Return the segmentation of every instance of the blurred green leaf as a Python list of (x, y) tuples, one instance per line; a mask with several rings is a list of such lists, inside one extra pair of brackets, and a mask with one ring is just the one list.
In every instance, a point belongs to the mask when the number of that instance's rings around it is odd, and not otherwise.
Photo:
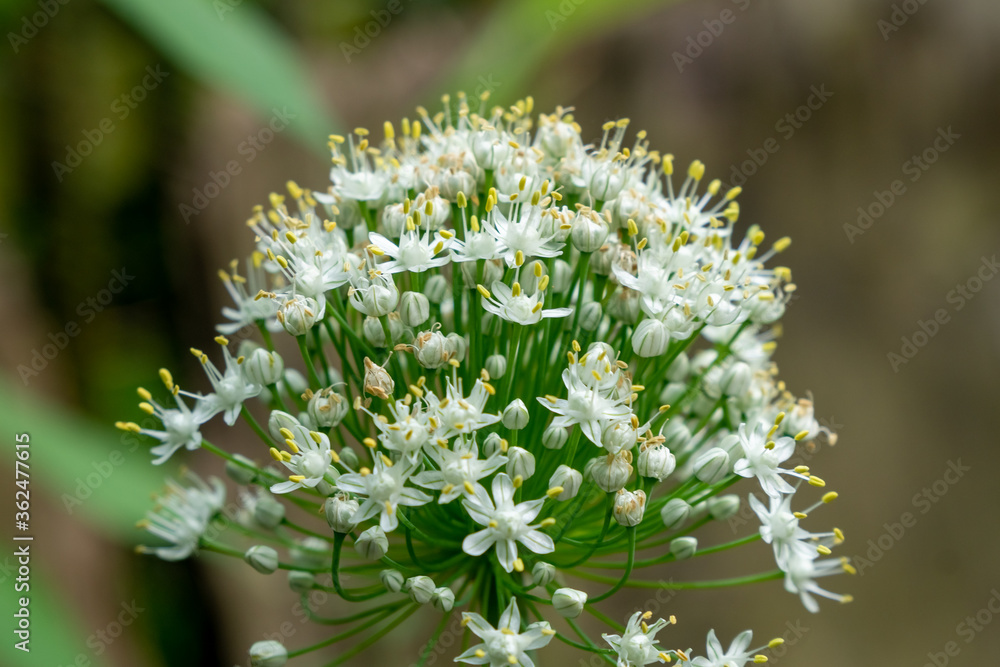
[[(31, 446), (29, 462), (32, 488), (49, 493), (56, 507), (53, 511), (64, 512), (73, 517), (83, 516), (117, 540), (126, 544), (134, 542), (139, 534), (134, 525), (151, 505), (150, 493), (162, 487), (167, 471), (151, 466), (146, 446), (133, 436), (116, 430), (111, 424), (99, 425), (35, 398), (7, 377), (0, 376), (0, 432), (7, 434), (29, 433)], [(5, 470), (9, 470), (11, 458), (7, 457), (0, 465)]]
[(102, 0), (191, 76), (209, 86), (221, 88), (241, 98), (263, 115), (271, 116), (273, 110), (285, 107), (296, 116), (291, 126), (292, 131), (312, 150), (323, 150), (327, 136), (337, 128), (337, 121), (312, 92), (312, 84), (293, 44), (259, 8), (248, 3), (213, 2), (204, 0)]
[(62, 665), (75, 665), (78, 654), (85, 654), (91, 667), (100, 667), (105, 663), (89, 650), (79, 628), (70, 621), (69, 611), (64, 602), (52, 598), (39, 571), (36, 558), (32, 563), (31, 588), (29, 592), (3, 596), (5, 600), (3, 612), (5, 618), (12, 618), (19, 607), (18, 600), (21, 595), (30, 596), (30, 652), (26, 653), (13, 646), (18, 640), (12, 632), (7, 634), (0, 650), (0, 664), (12, 666), (23, 665), (27, 666), (44, 665), (55, 667)]
[(512, 0), (500, 3), (474, 38), (470, 39), (467, 53), (457, 59), (454, 69), (442, 79), (441, 93), (463, 90), (471, 95), (495, 82), (499, 85), (491, 101), (509, 102), (522, 96), (530, 78), (557, 52), (575, 43), (579, 43), (599, 33), (607, 33), (662, 5), (672, 4), (677, 0), (584, 0), (578, 5), (579, 0)]

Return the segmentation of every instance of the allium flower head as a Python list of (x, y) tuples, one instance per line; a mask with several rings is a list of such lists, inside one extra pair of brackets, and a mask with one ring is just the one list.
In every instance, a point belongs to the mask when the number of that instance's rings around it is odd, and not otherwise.
[[(331, 180), (267, 195), (248, 220), (254, 250), (219, 274), (234, 304), (222, 310), (218, 333), (260, 332), (234, 352), (220, 335), (221, 361), (194, 349), (205, 373), (184, 381), (200, 391), (181, 391), (167, 370), (160, 372), (169, 400), (138, 390), (147, 423), (118, 422), (128, 438), (147, 437), (156, 465), (189, 450), (219, 455), (243, 502), (234, 531), (208, 530), (225, 497), (220, 481), (176, 483), (141, 525), (167, 544), (142, 550), (171, 560), (206, 551), (267, 575), (287, 569), (290, 600), (323, 626), (338, 626), (334, 635), (311, 646), (289, 648), (273, 640), (251, 646), (251, 664), (276, 665), (347, 640), (346, 655), (390, 636), (410, 615), (437, 616), (435, 633), (415, 665), (440, 654), (471, 665), (534, 667), (553, 638), (620, 667), (670, 663), (710, 667), (740, 667), (767, 657), (750, 648), (749, 630), (724, 649), (711, 630), (704, 657), (664, 644), (673, 616), (639, 612), (626, 619), (609, 619), (594, 606), (614, 597), (627, 606), (636, 588), (661, 591), (783, 582), (813, 612), (820, 597), (849, 600), (820, 586), (818, 579), (854, 568), (832, 552), (845, 540), (839, 528), (812, 529), (812, 516), (837, 497), (808, 466), (788, 463), (836, 437), (818, 422), (812, 397), (797, 397), (777, 376), (778, 323), (795, 288), (790, 269), (773, 261), (791, 244), (786, 237), (767, 244), (761, 227), (740, 225), (739, 188), (725, 190), (698, 159), (683, 170), (624, 119), (606, 122), (592, 144), (568, 107), (538, 115), (530, 97), (503, 108), (459, 94), (396, 124), (330, 136)], [(730, 541), (700, 527), (736, 517), (744, 492), (760, 524)], [(702, 582), (646, 573), (706, 553), (716, 553)], [(216, 417), (232, 428), (242, 453), (233, 455), (204, 438), (203, 424)], [(724, 553), (738, 548), (771, 551), (774, 568), (747, 573), (747, 559)], [(602, 642), (574, 623), (585, 611), (608, 623)], [(464, 650), (457, 649), (448, 616), (461, 613)], [(322, 610), (313, 589), (338, 599)]]

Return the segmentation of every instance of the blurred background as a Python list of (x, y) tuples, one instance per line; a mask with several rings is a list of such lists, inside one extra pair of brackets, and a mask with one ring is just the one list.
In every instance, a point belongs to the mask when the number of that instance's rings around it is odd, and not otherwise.
[[(617, 1), (599, 0), (341, 0), (321, 4), (299, 0), (6, 0), (0, 9), (5, 35), (0, 83), (0, 400), (1, 474), (11, 481), (15, 433), (31, 435), (33, 652), (14, 651), (9, 610), (16, 569), (11, 546), (0, 551), (5, 620), (0, 664), (53, 666), (245, 665), (251, 642), (280, 634), (293, 648), (324, 637), (292, 611), (296, 600), (281, 577), (266, 578), (210, 554), (172, 565), (132, 552), (144, 535), (134, 527), (169, 470), (153, 468), (146, 450), (112, 428), (114, 420), (136, 418), (135, 386), (154, 383), (157, 368), (170, 366), (183, 384), (201, 387), (205, 379), (186, 349), (210, 344), (218, 309), (228, 302), (216, 269), (249, 251), (252, 240), (243, 224), (253, 206), (292, 179), (307, 187), (326, 187), (326, 134), (411, 114), (417, 103), (432, 107), (444, 91), (490, 92), (499, 104), (532, 94), (539, 110), (574, 105), (586, 139), (598, 137), (601, 122), (625, 116), (683, 164), (700, 157), (713, 177), (744, 186), (743, 222), (795, 240), (784, 258), (799, 285), (776, 357), (792, 392), (813, 392), (821, 420), (841, 437), (808, 461), (842, 496), (823, 516), (848, 534), (842, 554), (858, 557), (859, 576), (828, 581), (857, 600), (812, 616), (777, 583), (713, 592), (685, 591), (656, 602), (681, 619), (668, 643), (700, 649), (711, 626), (724, 641), (751, 624), (760, 639), (785, 636), (780, 665), (987, 665), (1000, 656), (1000, 621), (989, 607), (1000, 608), (1000, 485), (996, 484), (1000, 332), (1000, 188), (1000, 5), (994, 0), (805, 0)], [(350, 664), (410, 665), (438, 616), (429, 612)], [(679, 580), (759, 571), (770, 556), (763, 546), (741, 560), (707, 558), (661, 573)], [(231, 450), (246, 449), (242, 432), (213, 422), (205, 436)], [(653, 603), (641, 590), (605, 609), (618, 616)], [(543, 664), (576, 664), (580, 656), (553, 642)], [(221, 474), (217, 461), (206, 455), (185, 460), (199, 472)], [(4, 543), (13, 533), (12, 502), (2, 501)], [(737, 521), (714, 527), (719, 538), (754, 527)], [(293, 664), (324, 664), (314, 655)]]

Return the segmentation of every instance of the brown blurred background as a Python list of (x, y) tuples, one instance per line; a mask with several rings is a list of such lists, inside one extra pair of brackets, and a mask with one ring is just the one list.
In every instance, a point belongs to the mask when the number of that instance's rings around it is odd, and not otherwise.
[[(1000, 623), (987, 604), (1000, 608), (1000, 486), (995, 482), (1000, 348), (1000, 221), (1000, 3), (990, 0), (652, 2), (408, 0), (364, 47), (357, 33), (388, 5), (383, 0), (320, 3), (183, 0), (161, 6), (150, 0), (7, 2), (2, 10), (8, 45), (0, 72), (0, 265), (2, 437), (31, 433), (36, 649), (29, 657), (11, 650), (7, 632), (0, 663), (36, 665), (243, 665), (249, 644), (288, 623), (290, 647), (323, 637), (291, 611), (296, 599), (279, 576), (268, 579), (209, 555), (170, 565), (131, 553), (142, 534), (132, 528), (165, 470), (152, 470), (144, 446), (134, 449), (109, 425), (118, 418), (135, 418), (134, 387), (154, 383), (156, 368), (169, 365), (193, 387), (205, 382), (186, 349), (207, 344), (226, 298), (215, 270), (251, 248), (243, 219), (290, 178), (309, 188), (325, 186), (325, 133), (407, 115), (449, 90), (490, 90), (500, 103), (534, 94), (537, 109), (574, 105), (586, 138), (597, 137), (601, 122), (624, 116), (682, 162), (702, 158), (710, 176), (745, 182), (741, 221), (795, 241), (783, 258), (799, 286), (776, 357), (792, 392), (815, 395), (818, 415), (841, 439), (808, 462), (842, 497), (815, 521), (839, 525), (849, 537), (842, 553), (862, 557), (859, 576), (824, 581), (857, 599), (812, 616), (776, 583), (735, 590), (678, 593), (662, 607), (680, 618), (668, 642), (701, 650), (707, 629), (715, 626), (724, 642), (751, 625), (762, 641), (785, 634), (783, 665), (989, 665), (1000, 657)], [(430, 612), (351, 664), (409, 665), (438, 616)], [(682, 579), (758, 571), (770, 555), (761, 547), (695, 561), (662, 573)], [(52, 360), (32, 358), (72, 323), (80, 327)], [(540, 656), (544, 665), (575, 663), (581, 657), (555, 642)], [(214, 424), (205, 436), (238, 451), (243, 433)], [(619, 616), (648, 603), (641, 590), (613, 610)], [(199, 472), (221, 473), (207, 454), (186, 459)], [(216, 190), (209, 184), (233, 160), (240, 172)], [(277, 115), (292, 115), (288, 131), (260, 134)], [(2, 586), (13, 585), (6, 548), (0, 558)], [(89, 155), (70, 155), (82, 142), (94, 144)], [(7, 478), (13, 457), (5, 456), (0, 465)], [(127, 285), (114, 294), (116, 270)], [(98, 631), (122, 635), (105, 643)], [(715, 525), (720, 540), (733, 532)]]

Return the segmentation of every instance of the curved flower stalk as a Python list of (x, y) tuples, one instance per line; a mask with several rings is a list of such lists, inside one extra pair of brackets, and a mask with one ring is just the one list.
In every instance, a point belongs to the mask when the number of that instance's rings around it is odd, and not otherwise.
[[(779, 321), (795, 286), (788, 268), (772, 262), (791, 242), (782, 238), (767, 247), (760, 227), (738, 228), (740, 188), (725, 190), (699, 160), (677, 175), (673, 156), (650, 149), (643, 131), (627, 144), (628, 120), (608, 122), (600, 142), (588, 146), (568, 108), (536, 116), (530, 97), (506, 109), (458, 96), (433, 115), (418, 108), (418, 119), (383, 125), (380, 141), (361, 127), (348, 137), (331, 135), (332, 185), (312, 191), (291, 182), (248, 220), (257, 244), (243, 277), (235, 261), (221, 276), (236, 306), (224, 309), (220, 332), (256, 327), (259, 341), (218, 338), (226, 368), (217, 368), (199, 351), (211, 387), (205, 395), (180, 391), (166, 369), (160, 374), (174, 409), (140, 388), (141, 409), (162, 422), (162, 430), (120, 421), (119, 428), (150, 437), (155, 464), (182, 450), (204, 449), (220, 457), (244, 504), (232, 531), (208, 528), (222, 506), (222, 486), (196, 481), (173, 490), (142, 525), (167, 544), (143, 550), (173, 560), (202, 550), (240, 558), (263, 575), (286, 570), (289, 587), (315, 622), (343, 627), (314, 646), (288, 647), (271, 640), (251, 647), (251, 665), (271, 667), (349, 639), (351, 647), (336, 655), (337, 665), (384, 637), (421, 607), (443, 616), (423, 651), (406, 662), (427, 665), (454, 613), (461, 612), (466, 641), (452, 656), (460, 664), (533, 666), (553, 638), (619, 667), (667, 663), (735, 667), (764, 660), (776, 641), (754, 650), (747, 630), (725, 650), (711, 630), (704, 657), (677, 647), (692, 642), (672, 627), (676, 619), (639, 611), (623, 624), (599, 612), (601, 602), (639, 588), (703, 588), (778, 582), (813, 612), (821, 599), (850, 600), (819, 585), (818, 579), (854, 568), (831, 553), (845, 538), (839, 529), (811, 531), (806, 519), (837, 497), (806, 465), (819, 440), (836, 440), (817, 420), (811, 397), (795, 397), (778, 377), (774, 356)], [(258, 448), (233, 455), (204, 440), (200, 427), (221, 412), (226, 423), (256, 434)], [(759, 529), (728, 542), (702, 544), (697, 528), (738, 515), (744, 502), (740, 489), (749, 496), (743, 516), (759, 518)], [(675, 581), (646, 571), (683, 559), (718, 554), (718, 577), (703, 581)], [(774, 569), (748, 573), (722, 552), (756, 547), (774, 550)], [(311, 605), (313, 589), (334, 593), (357, 610), (339, 618)], [(573, 620), (586, 611), (608, 622), (608, 632), (592, 638)]]

